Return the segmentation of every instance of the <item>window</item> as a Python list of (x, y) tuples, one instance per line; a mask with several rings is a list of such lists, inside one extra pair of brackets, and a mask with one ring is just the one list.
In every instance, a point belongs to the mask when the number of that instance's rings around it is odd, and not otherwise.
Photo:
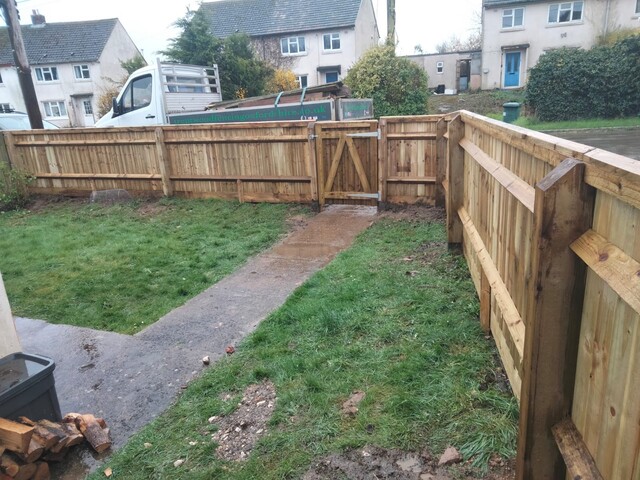
[(84, 100), (83, 103), (83, 107), (85, 115), (93, 115), (93, 108), (90, 100)]
[(76, 65), (75, 64), (74, 69), (75, 78), (79, 80), (85, 79), (89, 79), (90, 77), (90, 73), (88, 65)]
[(298, 37), (290, 37), (281, 39), (281, 51), (283, 55), (290, 55), (301, 54), (306, 52), (305, 39), (302, 35)]
[(640, 0), (637, 0), (636, 5), (635, 12), (636, 14), (640, 14)]
[(325, 74), (325, 83), (330, 83), (337, 82), (339, 79), (339, 72), (335, 71), (327, 71)]
[(582, 21), (583, 5), (584, 1), (574, 1), (565, 3), (553, 4), (549, 5), (549, 12), (548, 21), (550, 24), (557, 23), (564, 23), (578, 21)]
[(57, 67), (37, 67), (35, 70), (37, 81), (42, 82), (50, 82), (58, 80), (58, 76)]
[(67, 113), (66, 108), (64, 101), (50, 101), (48, 102), (43, 102), (45, 110), (46, 117), (67, 117)]
[(308, 79), (307, 75), (298, 75), (297, 78), (298, 84), (300, 88), (304, 88), (308, 86)]
[(0, 73), (0, 84), (3, 84), (4, 83), (2, 77)]
[(515, 8), (511, 9), (507, 9), (503, 10), (502, 23), (502, 28), (506, 29), (511, 28), (522, 27), (524, 23), (524, 8)]
[(7, 103), (0, 103), (0, 113), (10, 113), (14, 110), (11, 107), (11, 105)]
[(444, 66), (444, 62), (440, 61), (436, 63), (436, 71), (438, 74), (442, 74), (443, 72)]
[(340, 50), (341, 46), (340, 41), (340, 34), (338, 33), (323, 34), (323, 49), (326, 51), (336, 50)]
[(121, 99), (122, 105), (122, 113), (124, 113), (142, 108), (150, 105), (152, 97), (152, 84), (151, 75), (145, 75), (134, 80), (128, 85)]

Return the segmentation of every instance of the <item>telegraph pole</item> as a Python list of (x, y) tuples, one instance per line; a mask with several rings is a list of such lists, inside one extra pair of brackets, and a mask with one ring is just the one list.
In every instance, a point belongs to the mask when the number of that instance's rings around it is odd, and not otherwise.
[(0, 0), (0, 4), (8, 29), (9, 36), (12, 47), (20, 85), (32, 129), (42, 129), (43, 125), (41, 113), (39, 108), (27, 55), (24, 45), (16, 6), (13, 0)]
[(395, 0), (387, 0), (387, 44), (394, 45), (395, 47), (396, 35), (396, 19)]

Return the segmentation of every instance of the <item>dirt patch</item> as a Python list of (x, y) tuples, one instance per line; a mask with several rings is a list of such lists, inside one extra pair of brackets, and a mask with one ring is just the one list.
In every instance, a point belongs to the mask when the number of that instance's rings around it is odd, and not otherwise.
[(38, 195), (32, 198), (32, 199), (27, 206), (27, 209), (32, 212), (39, 212), (51, 208), (52, 206), (73, 204), (80, 205), (88, 204), (88, 193), (86, 197), (68, 197), (52, 195)]
[(424, 205), (400, 205), (388, 204), (385, 209), (379, 213), (379, 218), (388, 218), (396, 220), (402, 220), (426, 222), (440, 222), (446, 220), (446, 212), (443, 208)]
[(438, 459), (425, 450), (421, 452), (407, 452), (399, 450), (385, 449), (373, 446), (367, 446), (361, 449), (354, 449), (343, 453), (330, 455), (314, 462), (313, 466), (303, 475), (303, 480), (332, 480), (336, 479), (357, 480), (382, 479), (405, 480), (453, 480), (462, 479), (473, 480), (481, 478), (492, 480), (510, 480), (514, 478), (513, 464), (496, 457), (490, 461), (488, 474), (484, 475), (478, 473), (472, 469), (468, 463), (445, 467), (437, 467)]
[[(273, 413), (276, 402), (276, 391), (273, 383), (266, 381), (262, 383), (250, 385), (245, 391), (237, 409), (231, 415), (220, 417), (212, 417), (209, 422), (218, 426), (219, 430), (211, 436), (218, 445), (216, 452), (221, 459), (235, 461), (245, 460), (253, 449), (257, 440), (267, 432), (267, 423)], [(232, 396), (228, 395), (225, 399), (230, 400)]]
[(150, 217), (158, 215), (168, 210), (168, 206), (164, 205), (160, 205), (158, 201), (148, 201), (138, 206), (137, 211), (138, 215), (142, 217)]

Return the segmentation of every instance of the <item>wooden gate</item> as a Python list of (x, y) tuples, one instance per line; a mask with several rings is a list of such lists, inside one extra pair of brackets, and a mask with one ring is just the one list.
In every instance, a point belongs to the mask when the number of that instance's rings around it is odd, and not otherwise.
[(357, 122), (317, 122), (315, 129), (318, 178), (318, 194), (320, 206), (329, 203), (338, 203), (376, 205), (379, 199), (378, 180), (378, 122), (374, 120)]

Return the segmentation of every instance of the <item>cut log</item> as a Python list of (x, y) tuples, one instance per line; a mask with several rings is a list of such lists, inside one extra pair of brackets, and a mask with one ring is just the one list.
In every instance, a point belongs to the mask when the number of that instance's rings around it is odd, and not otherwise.
[(11, 477), (15, 477), (20, 471), (20, 466), (10, 455), (5, 453), (0, 456), (0, 470)]
[[(34, 428), (33, 436), (38, 437), (36, 441), (42, 444), (46, 449), (50, 449), (66, 436), (66, 432), (57, 424), (44, 420), (39, 422), (35, 422), (25, 417), (18, 417), (21, 422)], [(51, 425), (49, 424), (56, 426), (53, 428), (48, 428), (47, 425)]]
[(20, 466), (19, 472), (14, 476), (14, 480), (30, 480), (35, 474), (37, 470), (37, 467), (35, 463), (31, 463), (29, 464), (25, 464)]
[(32, 479), (33, 480), (50, 480), (51, 478), (50, 469), (48, 463), (44, 462), (36, 462), (37, 469)]
[(85, 439), (82, 433), (78, 429), (74, 423), (62, 423), (61, 425), (63, 430), (65, 431), (67, 435), (65, 439), (66, 440), (65, 444), (69, 447), (77, 445), (82, 443)]
[(108, 428), (103, 428), (102, 425), (106, 425), (103, 419), (101, 424), (92, 414), (83, 414), (71, 413), (65, 416), (64, 421), (69, 423), (73, 422), (96, 452), (100, 453), (110, 448), (112, 441), (111, 441)]
[(17, 456), (22, 460), (27, 463), (33, 463), (37, 461), (44, 453), (45, 449), (44, 445), (38, 442), (38, 438), (34, 435), (31, 440), (27, 453), (23, 454), (17, 453)]
[(20, 453), (26, 453), (28, 450), (34, 428), (23, 424), (0, 418), (0, 444), (9, 450)]

